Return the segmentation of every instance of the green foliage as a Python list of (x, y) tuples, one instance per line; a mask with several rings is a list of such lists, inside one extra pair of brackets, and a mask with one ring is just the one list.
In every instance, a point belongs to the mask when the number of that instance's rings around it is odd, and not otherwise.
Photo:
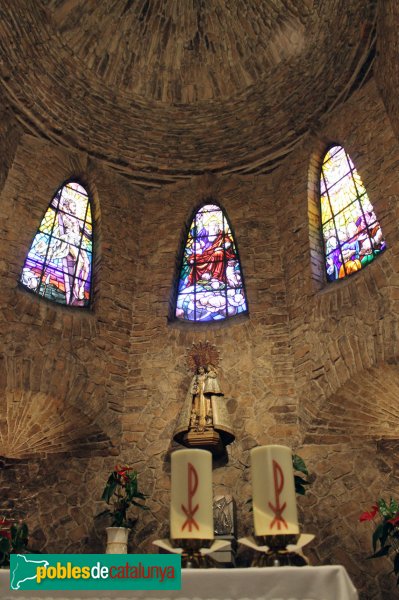
[[(129, 528), (133, 527), (138, 518), (127, 518), (127, 512), (131, 506), (135, 506), (143, 510), (149, 510), (145, 503), (147, 496), (139, 490), (138, 483), (138, 473), (129, 467), (115, 467), (115, 469), (108, 478), (101, 499), (110, 505), (112, 504), (113, 508), (102, 511), (97, 517), (103, 515), (107, 515), (111, 516), (111, 526), (116, 527), (125, 527)], [(137, 499), (143, 501), (138, 503)]]
[(396, 517), (399, 511), (399, 505), (397, 501), (391, 497), (389, 504), (382, 498), (378, 499), (377, 504), (380, 515), (385, 519), (392, 519)]
[(295, 490), (297, 494), (302, 495), (306, 494), (306, 490), (305, 486), (310, 485), (310, 482), (306, 479), (309, 474), (304, 460), (298, 455), (294, 454), (292, 457), (293, 467), (294, 471), (304, 474), (306, 478), (301, 475), (295, 474), (294, 475)]
[[(0, 530), (0, 567), (9, 566), (10, 562), (10, 553), (26, 553), (29, 533), (28, 526), (22, 522), (17, 524), (12, 524), (9, 529), (5, 528)], [(2, 523), (5, 523), (4, 519)]]
[[(391, 551), (394, 551), (393, 564), (393, 571), (397, 577), (399, 573), (399, 502), (391, 497), (388, 503), (383, 498), (379, 498), (369, 511), (363, 512), (359, 519), (362, 523), (364, 521), (375, 522), (375, 527), (372, 536), (372, 540), (373, 554), (366, 558), (372, 559), (390, 555)], [(399, 585), (399, 577), (396, 584)], [(378, 516), (379, 522), (375, 521)]]
[(292, 458), (294, 471), (297, 471), (302, 473), (306, 475), (307, 477), (309, 474), (305, 462), (299, 455), (294, 454)]

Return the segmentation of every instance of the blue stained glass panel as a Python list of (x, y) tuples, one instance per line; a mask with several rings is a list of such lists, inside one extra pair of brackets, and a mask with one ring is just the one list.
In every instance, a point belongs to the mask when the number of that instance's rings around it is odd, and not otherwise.
[(326, 154), (323, 162), (320, 179), (320, 196), (322, 231), (325, 253), (325, 260), (327, 279), (331, 281), (341, 279), (358, 271), (368, 264), (387, 247), (382, 234), (381, 228), (376, 218), (373, 208), (361, 179), (352, 161), (343, 147), (333, 146)]
[(25, 262), (20, 279), (21, 284), (30, 291), (43, 297), (61, 304), (73, 306), (89, 306), (91, 293), (92, 251), (92, 241), (93, 235), (90, 202), (86, 190), (77, 182), (69, 182), (60, 188), (52, 199), (35, 236)]
[(207, 204), (200, 208), (195, 215), (190, 225), (182, 261), (179, 280), (175, 315), (176, 319), (200, 322), (213, 321), (219, 321), (231, 316), (247, 312), (247, 306), (241, 268), (233, 235), (226, 216), (220, 207), (215, 204)]

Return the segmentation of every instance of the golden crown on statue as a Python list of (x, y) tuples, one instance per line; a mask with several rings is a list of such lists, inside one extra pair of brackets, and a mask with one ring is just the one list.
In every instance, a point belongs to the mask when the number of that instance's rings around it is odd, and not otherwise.
[(203, 342), (193, 343), (191, 348), (188, 348), (188, 353), (187, 364), (190, 370), (194, 372), (201, 366), (205, 366), (210, 364), (216, 367), (219, 365), (220, 360), (219, 353), (215, 346), (208, 341)]

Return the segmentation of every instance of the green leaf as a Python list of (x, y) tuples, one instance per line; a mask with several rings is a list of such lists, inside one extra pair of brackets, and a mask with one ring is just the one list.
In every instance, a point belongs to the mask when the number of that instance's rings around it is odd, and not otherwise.
[(397, 515), (395, 514), (398, 512), (399, 506), (398, 502), (395, 499), (391, 498), (390, 507), (391, 518), (392, 518)]
[(7, 555), (4, 553), (0, 552), (0, 566), (5, 566), (7, 561)]
[(395, 554), (394, 563), (394, 573), (397, 575), (399, 572), (399, 553), (397, 553)]
[(389, 553), (389, 549), (392, 547), (390, 545), (386, 545), (372, 555), (368, 557), (367, 558), (367, 559), (378, 558), (384, 556), (385, 556)]
[(138, 507), (144, 510), (149, 510), (149, 507), (145, 505), (139, 503), (134, 500), (132, 500), (132, 503), (133, 505)]
[(101, 499), (108, 503), (113, 495), (118, 484), (118, 480), (116, 474), (116, 472), (113, 472), (108, 479), (108, 480), (104, 489)]
[(28, 527), (26, 523), (22, 523), (20, 527), (21, 538), (27, 540), (29, 535), (29, 532)]
[(112, 526), (119, 527), (120, 527), (124, 526), (126, 519), (126, 512), (122, 510), (115, 510), (113, 514), (113, 519)]
[(380, 498), (377, 502), (377, 506), (378, 504), (380, 514), (384, 517), (389, 517), (389, 509), (386, 502), (383, 498)]
[(295, 454), (294, 454), (292, 458), (293, 466), (294, 470), (297, 471), (304, 473), (306, 475), (310, 474), (309, 473), (304, 460), (299, 456)]
[(300, 495), (304, 495), (306, 491), (306, 490), (304, 486), (309, 485), (311, 484), (302, 477), (298, 475), (294, 475), (294, 478), (295, 492)]
[(298, 475), (294, 475), (294, 481), (300, 483), (302, 485), (310, 485), (310, 482), (303, 478), (302, 476)]
[(130, 529), (133, 529), (138, 519), (131, 519), (129, 518), (126, 522), (126, 527)]
[(380, 542), (381, 546), (384, 546), (387, 539), (393, 527), (392, 524), (385, 522), (383, 522), (382, 525), (382, 533), (380, 537)]
[(381, 544), (381, 538), (383, 531), (383, 525), (381, 522), (376, 528), (372, 536), (372, 541), (374, 553), (376, 551), (377, 543), (378, 539), (379, 540)]

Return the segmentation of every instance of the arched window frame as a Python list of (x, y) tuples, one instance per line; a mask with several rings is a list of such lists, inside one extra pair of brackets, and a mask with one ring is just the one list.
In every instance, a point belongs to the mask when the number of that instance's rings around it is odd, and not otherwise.
[[(309, 163), (308, 182), (308, 203), (309, 237), (311, 274), (315, 291), (320, 290), (325, 287), (338, 282), (348, 281), (350, 275), (356, 272), (350, 273), (346, 276), (332, 281), (327, 278), (325, 244), (322, 225), (321, 196), (321, 182), (322, 170), (326, 155), (334, 147), (338, 147), (342, 148), (350, 159), (364, 186), (367, 196), (371, 202), (369, 196), (369, 192), (363, 181), (362, 176), (346, 147), (344, 143), (337, 141), (330, 141), (327, 143), (322, 140), (316, 141), (316, 147), (311, 156)], [(381, 222), (376, 214), (376, 223)], [(357, 199), (364, 194), (357, 193)], [(363, 213), (363, 205), (360, 203), (361, 208)], [(364, 267), (358, 270), (364, 271)], [(375, 253), (373, 259), (377, 258)], [(374, 201), (372, 204), (374, 208)]]
[[(236, 234), (229, 218), (226, 210), (222, 204), (211, 195), (200, 201), (191, 212), (189, 218), (186, 222), (182, 232), (180, 247), (176, 260), (176, 265), (173, 292), (172, 300), (170, 305), (169, 322), (178, 323), (187, 325), (204, 327), (206, 325), (211, 326), (228, 322), (232, 319), (244, 317), (249, 315), (248, 299), (246, 290), (245, 277), (240, 256)], [(237, 259), (240, 267), (241, 284), (246, 304), (246, 310), (243, 311), (236, 315), (227, 315), (223, 318), (219, 319), (202, 321), (198, 320), (181, 319), (176, 316), (176, 311), (179, 292), (179, 286), (181, 270), (188, 237), (193, 220), (199, 211), (206, 205), (213, 205), (218, 207), (222, 212), (230, 231), (234, 241)]]
[[(33, 296), (49, 303), (53, 306), (57, 306), (63, 309), (82, 310), (86, 312), (93, 309), (94, 278), (93, 276), (94, 266), (96, 261), (95, 252), (96, 237), (95, 228), (94, 208), (93, 197), (90, 186), (81, 176), (71, 176), (64, 180), (61, 184), (56, 187), (46, 208), (42, 215), (40, 222), (31, 240), (28, 251), (25, 255), (24, 262), (18, 282), (19, 287)], [(57, 193), (70, 183), (75, 183), (82, 187), (87, 194), (88, 200), (88, 205), (90, 208), (92, 224), (91, 239), (92, 244), (90, 270), (89, 302), (83, 306), (79, 306), (71, 304), (65, 304), (40, 295), (37, 291), (29, 289), (22, 281), (22, 275), (28, 255), (38, 232), (41, 224), (51, 204)], [(47, 246), (46, 255), (42, 265), (46, 264), (48, 250)], [(82, 238), (81, 238), (79, 248), (81, 248)], [(41, 277), (43, 279), (43, 271)]]

